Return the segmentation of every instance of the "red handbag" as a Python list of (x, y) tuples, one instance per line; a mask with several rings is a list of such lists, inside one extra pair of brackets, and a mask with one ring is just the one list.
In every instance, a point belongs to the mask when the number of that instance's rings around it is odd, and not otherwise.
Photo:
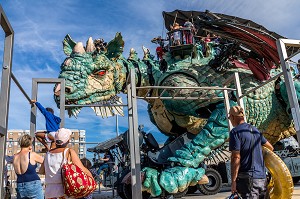
[[(87, 196), (93, 192), (96, 188), (96, 183), (94, 179), (82, 171), (82, 169), (78, 167), (78, 166), (71, 162), (67, 161), (67, 163), (62, 164), (62, 178), (64, 187), (64, 191), (66, 195), (70, 197), (81, 198)], [(69, 155), (71, 158), (70, 149), (69, 151)]]

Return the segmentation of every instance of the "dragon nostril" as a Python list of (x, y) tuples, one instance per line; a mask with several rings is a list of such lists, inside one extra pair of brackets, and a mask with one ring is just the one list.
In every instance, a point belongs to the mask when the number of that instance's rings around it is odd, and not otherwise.
[(65, 90), (66, 93), (70, 93), (71, 91), (72, 90), (68, 87), (66, 87)]

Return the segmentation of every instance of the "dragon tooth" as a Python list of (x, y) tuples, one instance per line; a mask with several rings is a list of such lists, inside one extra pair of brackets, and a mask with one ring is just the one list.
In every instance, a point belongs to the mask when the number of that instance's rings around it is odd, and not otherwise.
[(123, 108), (119, 106), (115, 106), (115, 110), (116, 110), (115, 114), (122, 116), (124, 116)]
[(105, 114), (105, 110), (104, 107), (100, 107), (101, 113), (102, 118), (104, 118)]
[(109, 117), (114, 116), (110, 108), (111, 107), (103, 107), (105, 108), (106, 116), (107, 117)]

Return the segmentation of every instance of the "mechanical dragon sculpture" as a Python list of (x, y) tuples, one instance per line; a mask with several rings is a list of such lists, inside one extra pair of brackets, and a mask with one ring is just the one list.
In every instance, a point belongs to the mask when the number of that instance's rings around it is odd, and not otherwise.
[[(207, 56), (203, 56), (197, 45), (201, 47), (199, 43), (191, 48), (192, 54), (180, 55), (173, 51), (165, 52), (164, 61), (168, 68), (164, 74), (160, 69), (162, 61), (154, 60), (148, 49), (144, 48), (144, 56), (142, 60), (138, 58), (135, 50), (131, 48), (128, 60), (122, 56), (124, 44), (121, 34), (117, 33), (115, 37), (105, 48), (101, 48), (98, 40), (93, 41), (90, 37), (85, 47), (81, 42), (75, 43), (68, 34), (63, 41), (64, 51), (67, 57), (61, 66), (61, 71), (59, 77), (66, 79), (66, 104), (76, 104), (81, 105), (99, 103), (117, 104), (122, 103), (117, 94), (121, 92), (126, 92), (126, 81), (130, 69), (136, 69), (137, 86), (148, 86), (153, 85), (162, 86), (199, 87), (206, 86), (222, 87), (223, 82), (235, 72), (239, 73), (242, 91), (246, 92), (257, 86), (263, 81), (275, 76), (281, 72), (275, 41), (280, 36), (251, 21), (226, 15), (207, 12), (196, 12), (180, 11), (194, 19), (195, 26), (199, 29), (198, 33), (204, 30), (219, 35), (222, 40), (218, 43), (212, 42), (207, 43)], [(160, 173), (154, 168), (144, 168), (145, 176), (143, 183), (144, 191), (148, 191), (153, 196), (159, 196), (163, 189), (170, 193), (182, 192), (188, 187), (196, 184), (201, 181), (205, 171), (199, 166), (211, 152), (221, 146), (228, 139), (229, 135), (227, 116), (222, 99), (214, 97), (223, 97), (223, 93), (214, 90), (204, 91), (182, 89), (175, 96), (201, 96), (193, 101), (181, 100), (170, 100), (152, 99), (147, 101), (149, 104), (148, 109), (151, 120), (165, 135), (176, 137), (188, 132), (195, 135), (192, 141), (179, 148), (168, 161), (174, 163)], [(286, 89), (283, 80), (279, 77), (243, 98), (248, 122), (256, 126), (271, 143), (275, 144), (278, 140), (295, 135)], [(291, 198), (293, 187), (291, 176), (288, 170), (280, 159), (274, 156), (272, 152), (265, 150), (263, 154), (269, 154), (265, 159), (273, 178), (270, 189), (271, 198)], [(104, 117), (116, 114), (123, 114), (121, 108), (115, 107), (94, 107), (96, 114)], [(167, 90), (162, 93), (162, 89), (154, 89), (150, 92), (139, 90), (137, 94), (141, 96), (174, 96), (175, 90)], [(69, 115), (77, 116), (81, 108), (68, 108)], [(174, 20), (175, 11), (170, 13), (164, 13), (167, 28), (169, 26), (168, 17), (173, 16), (172, 20)], [(60, 85), (55, 85), (55, 100), (59, 105), (59, 97)], [(231, 105), (236, 104), (236, 92), (230, 94)], [(299, 81), (295, 79), (296, 93), (299, 97), (300, 86)], [(185, 19), (176, 14), (177, 20), (182, 23)], [(211, 97), (211, 100), (200, 100), (202, 96)], [(234, 87), (233, 83), (228, 86)]]

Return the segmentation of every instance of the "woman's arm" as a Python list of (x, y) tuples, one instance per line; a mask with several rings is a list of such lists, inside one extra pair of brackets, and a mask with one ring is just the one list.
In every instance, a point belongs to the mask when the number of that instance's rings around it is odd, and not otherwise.
[(38, 174), (45, 175), (45, 171), (44, 160), (41, 164), (40, 169), (39, 168)]
[(41, 164), (44, 162), (44, 158), (36, 153), (35, 152), (31, 152), (32, 155), (33, 153), (35, 161)]
[(83, 166), (83, 165), (75, 151), (73, 149), (69, 148), (71, 156), (71, 158), (72, 162), (84, 171), (85, 173), (91, 177), (93, 177), (89, 170)]

